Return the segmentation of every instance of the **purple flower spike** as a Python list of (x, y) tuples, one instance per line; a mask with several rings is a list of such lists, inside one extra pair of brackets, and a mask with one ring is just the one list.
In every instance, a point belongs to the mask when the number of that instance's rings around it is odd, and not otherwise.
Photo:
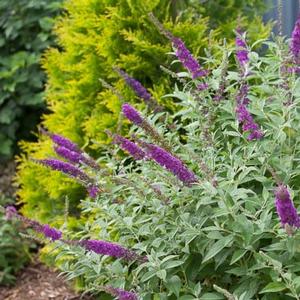
[(62, 147), (69, 149), (71, 151), (75, 152), (82, 153), (82, 152), (78, 146), (70, 140), (60, 135), (54, 134), (50, 134), (50, 137), (54, 143)]
[(78, 163), (83, 160), (82, 154), (77, 152), (72, 151), (67, 148), (60, 146), (55, 146), (54, 149), (57, 154), (62, 157), (66, 159), (71, 162), (76, 163)]
[(141, 160), (145, 158), (146, 155), (145, 154), (143, 150), (133, 142), (119, 135), (114, 135), (114, 142), (120, 145), (121, 148), (125, 151), (129, 152), (132, 157), (137, 160)]
[(54, 241), (61, 239), (62, 235), (62, 232), (56, 229), (51, 227), (47, 224), (46, 225), (42, 225), (39, 231), (43, 233), (45, 237), (46, 237)]
[(5, 216), (7, 220), (10, 220), (16, 216), (17, 216), (18, 212), (17, 214), (17, 211), (14, 206), (7, 206), (5, 209)]
[(180, 180), (184, 183), (188, 185), (189, 185), (198, 181), (197, 180), (195, 174), (191, 171), (184, 165), (182, 161), (175, 157), (165, 150), (159, 147), (159, 146), (148, 144), (146, 149), (149, 156), (151, 158), (163, 167), (174, 174)]
[(173, 45), (176, 50), (175, 54), (180, 61), (187, 70), (192, 74), (192, 78), (195, 79), (199, 77), (205, 76), (208, 74), (207, 70), (202, 69), (199, 64), (197, 60), (195, 59), (187, 48), (184, 43), (180, 38), (175, 38), (175, 36), (172, 40)]
[(129, 104), (128, 103), (124, 103), (122, 106), (122, 111), (126, 118), (130, 120), (132, 122), (137, 125), (139, 125), (143, 123), (143, 119), (139, 112), (133, 107)]
[(118, 300), (138, 300), (138, 298), (136, 294), (132, 292), (127, 291), (119, 288), (115, 288), (111, 286), (106, 286), (101, 288), (107, 293), (115, 297), (117, 297)]
[(80, 242), (81, 247), (82, 246), (86, 249), (102, 255), (106, 255), (118, 258), (122, 258), (129, 261), (139, 259), (139, 257), (136, 253), (121, 246), (120, 245), (104, 241), (96, 240), (84, 240)]
[(37, 160), (37, 162), (49, 167), (54, 170), (60, 171), (76, 179), (78, 179), (85, 182), (89, 182), (91, 181), (90, 177), (78, 168), (73, 165), (69, 163), (65, 162), (55, 159), (43, 159), (41, 160)]
[(288, 225), (294, 227), (299, 228), (300, 226), (300, 220), (299, 216), (288, 191), (287, 187), (283, 185), (280, 185), (275, 191), (275, 204), (278, 215), (281, 221), (282, 226)]
[(291, 42), (290, 49), (294, 57), (296, 63), (299, 63), (300, 45), (300, 15), (299, 15), (292, 33), (292, 37)]
[(236, 38), (236, 48), (237, 48), (236, 52), (237, 58), (241, 66), (243, 66), (249, 61), (248, 54), (247, 46), (245, 41), (240, 30), (237, 30), (238, 34)]
[(124, 71), (118, 68), (115, 68), (119, 74), (123, 77), (127, 84), (133, 89), (137, 96), (141, 98), (147, 103), (151, 101), (151, 95), (147, 90), (140, 82), (135, 79), (131, 77)]

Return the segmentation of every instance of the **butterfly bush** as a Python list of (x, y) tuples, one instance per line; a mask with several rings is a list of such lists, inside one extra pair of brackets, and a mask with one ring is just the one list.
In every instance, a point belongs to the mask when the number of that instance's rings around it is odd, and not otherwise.
[[(247, 39), (247, 30), (238, 29), (235, 42), (212, 48), (209, 59), (197, 60), (188, 50), (182, 39), (163, 28), (154, 16), (150, 14), (150, 19), (158, 29), (173, 45), (177, 58), (187, 70), (186, 76), (168, 69), (166, 75), (178, 79), (173, 92), (165, 96), (172, 98), (178, 107), (176, 114), (150, 112), (123, 102), (122, 113), (127, 121), (118, 134), (111, 134), (111, 144), (104, 146), (100, 169), (96, 170), (80, 156), (88, 157), (71, 141), (54, 134), (48, 135), (54, 143), (54, 149), (59, 158), (34, 159), (43, 166), (61, 172), (82, 184), (93, 196), (81, 202), (81, 213), (85, 220), (85, 227), (73, 233), (76, 238), (68, 240), (50, 226), (23, 219), (31, 227), (48, 238), (50, 244), (60, 248), (61, 269), (70, 280), (79, 276), (85, 289), (101, 296), (104, 291), (117, 299), (179, 299), (183, 300), (202, 299), (270, 300), (277, 299), (300, 299), (300, 218), (298, 213), (300, 201), (300, 116), (300, 81), (295, 72), (282, 73), (287, 53), (297, 56), (299, 22), (297, 21), (291, 41), (259, 41), (255, 47), (263, 46), (266, 51), (257, 51)], [(16, 217), (17, 213), (13, 208), (7, 208), (8, 218)]]

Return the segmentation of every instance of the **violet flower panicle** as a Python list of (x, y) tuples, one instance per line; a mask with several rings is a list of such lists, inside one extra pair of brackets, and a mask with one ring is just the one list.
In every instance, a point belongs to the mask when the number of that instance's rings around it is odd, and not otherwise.
[(138, 126), (142, 124), (144, 121), (143, 117), (140, 114), (134, 107), (127, 103), (124, 103), (122, 106), (122, 111), (126, 118), (132, 122), (136, 125)]
[(133, 251), (123, 247), (117, 244), (105, 241), (99, 240), (83, 240), (79, 242), (79, 245), (85, 248), (86, 250), (94, 252), (98, 254), (111, 256), (112, 257), (126, 259), (124, 260), (131, 261), (138, 260), (143, 262), (147, 260), (147, 258), (146, 257), (142, 257)]
[(100, 190), (95, 184), (93, 179), (89, 177), (86, 173), (76, 166), (70, 163), (62, 161), (55, 159), (43, 159), (39, 160), (32, 160), (35, 162), (51, 168), (52, 170), (59, 171), (77, 180), (83, 185), (86, 187), (89, 193), (92, 198), (95, 198), (100, 191)]
[(101, 289), (107, 293), (115, 297), (119, 300), (138, 300), (138, 297), (136, 293), (124, 290), (119, 288), (115, 288), (111, 286), (103, 286)]
[(18, 213), (14, 207), (13, 206), (10, 206), (6, 207), (6, 218), (9, 219), (16, 218), (22, 221), (26, 224), (30, 226), (37, 232), (42, 233), (45, 237), (50, 239), (54, 241), (61, 239), (62, 235), (62, 232), (52, 227), (51, 227), (47, 224), (44, 225), (20, 215)]
[(175, 53), (177, 57), (182, 64), (191, 74), (193, 79), (199, 78), (200, 77), (208, 75), (208, 71), (201, 68), (200, 65), (187, 48), (182, 40), (179, 38), (174, 37), (172, 40), (173, 45), (175, 49)]
[(237, 31), (236, 41), (235, 39), (236, 49), (236, 56), (240, 66), (244, 68), (245, 66), (248, 62), (249, 61), (248, 52), (247, 46), (244, 35), (239, 28)]
[(170, 147), (166, 141), (164, 139), (148, 121), (144, 118), (141, 115), (134, 107), (127, 103), (122, 104), (122, 111), (126, 118), (130, 120), (133, 123), (141, 128), (151, 136), (155, 142), (165, 149), (169, 151), (171, 151)]
[(146, 151), (147, 155), (157, 163), (171, 172), (180, 180), (185, 184), (189, 186), (190, 185), (197, 182), (197, 179), (194, 173), (187, 168), (183, 163), (183, 162), (165, 150), (161, 148), (158, 146), (151, 144), (147, 144), (146, 147)]
[(81, 163), (85, 164), (90, 167), (96, 170), (100, 170), (100, 168), (96, 162), (87, 154), (83, 152), (81, 152), (81, 153), (70, 150), (68, 148), (61, 146), (54, 146), (54, 149), (56, 153), (57, 154), (70, 162), (77, 164)]
[(291, 42), (290, 46), (290, 50), (293, 56), (294, 60), (295, 63), (298, 64), (300, 63), (300, 14), (299, 14), (294, 27), (292, 34)]
[(115, 67), (114, 69), (118, 72), (121, 77), (123, 77), (127, 84), (133, 89), (137, 96), (144, 100), (147, 104), (148, 103), (151, 101), (152, 97), (151, 95), (143, 85), (137, 80), (131, 77), (124, 71), (119, 68)]
[(119, 144), (122, 149), (130, 154), (133, 158), (137, 160), (141, 160), (145, 158), (146, 155), (144, 151), (137, 145), (133, 142), (119, 135), (115, 134), (113, 140), (114, 143)]
[(300, 218), (294, 205), (289, 192), (286, 186), (285, 186), (281, 184), (276, 188), (275, 193), (275, 204), (278, 216), (279, 216), (281, 223), (283, 227), (289, 226), (293, 227), (298, 228), (300, 227)]
[(157, 18), (152, 13), (147, 14), (152, 22), (160, 32), (172, 42), (173, 46), (175, 49), (175, 53), (177, 57), (182, 64), (191, 74), (193, 79), (199, 78), (200, 77), (208, 75), (208, 71), (201, 68), (200, 64), (198, 62), (193, 56), (184, 43), (181, 39), (174, 36), (168, 31), (167, 31)]

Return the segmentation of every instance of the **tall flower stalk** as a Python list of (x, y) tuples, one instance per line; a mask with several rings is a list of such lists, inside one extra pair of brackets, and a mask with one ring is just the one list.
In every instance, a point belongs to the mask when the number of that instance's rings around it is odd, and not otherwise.
[(137, 145), (133, 142), (119, 135), (115, 134), (113, 137), (113, 142), (119, 145), (122, 149), (130, 154), (133, 158), (137, 160), (141, 160), (145, 158), (146, 156), (145, 152)]
[(75, 179), (80, 183), (86, 187), (89, 193), (92, 198), (95, 198), (100, 191), (100, 190), (97, 186), (92, 178), (90, 177), (83, 171), (76, 166), (70, 163), (62, 161), (55, 159), (47, 159), (35, 160), (37, 159), (33, 160), (33, 161), (39, 164), (43, 165), (52, 169), (52, 170), (59, 171), (74, 179)]
[(155, 142), (165, 149), (171, 152), (170, 147), (166, 141), (164, 139), (148, 121), (132, 106), (128, 103), (124, 103), (122, 106), (122, 111), (125, 117), (133, 123), (141, 128), (152, 137)]
[(297, 65), (298, 64), (300, 63), (300, 14), (299, 14), (294, 27), (292, 34), (291, 42), (290, 46), (290, 50), (293, 56), (294, 61)]
[(52, 227), (51, 227), (47, 224), (43, 225), (35, 221), (18, 214), (16, 210), (13, 206), (10, 206), (6, 207), (6, 218), (9, 220), (15, 218), (19, 219), (20, 220), (27, 225), (31, 227), (37, 232), (42, 233), (45, 237), (54, 241), (58, 240), (62, 238), (62, 232)]
[(158, 146), (150, 144), (146, 144), (146, 150), (147, 155), (157, 163), (172, 173), (181, 181), (186, 185), (190, 185), (197, 182), (197, 179), (194, 173), (187, 168), (182, 161), (171, 154), (162, 148)]
[(25, 217), (19, 214), (13, 206), (8, 206), (5, 210), (6, 218), (9, 220), (15, 218), (17, 218), (37, 232), (43, 234), (47, 238), (53, 241), (59, 240), (67, 244), (73, 245), (77, 245), (82, 247), (89, 251), (99, 254), (123, 259), (129, 261), (134, 261), (136, 260), (142, 262), (147, 261), (147, 258), (139, 255), (135, 252), (119, 245), (118, 244), (100, 240), (80, 240), (82, 241), (74, 240), (66, 240), (62, 239), (62, 232), (47, 224), (41, 224), (38, 222)]
[(283, 227), (289, 226), (293, 227), (298, 228), (300, 227), (300, 218), (291, 198), (290, 194), (287, 188), (287, 187), (282, 184), (281, 184), (276, 188), (275, 193), (275, 204), (278, 216), (279, 216), (281, 223)]
[(154, 13), (149, 13), (149, 17), (152, 22), (162, 34), (168, 38), (172, 43), (173, 46), (175, 50), (175, 54), (180, 62), (181, 62), (185, 69), (189, 71), (193, 79), (196, 79), (207, 75), (208, 71), (202, 68), (196, 58), (194, 58), (190, 51), (188, 49), (183, 41), (179, 38), (174, 36), (168, 31), (165, 28), (153, 14)]

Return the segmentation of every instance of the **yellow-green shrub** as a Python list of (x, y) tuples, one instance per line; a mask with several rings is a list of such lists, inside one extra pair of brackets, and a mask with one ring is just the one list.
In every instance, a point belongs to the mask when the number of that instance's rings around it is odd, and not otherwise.
[[(212, 24), (223, 24), (209, 35), (209, 19), (210, 7), (204, 3), (191, 6), (185, 9), (183, 0), (180, 14), (167, 0), (145, 0), (141, 1), (119, 0), (70, 0), (65, 3), (66, 14), (55, 24), (59, 48), (51, 48), (42, 60), (48, 76), (46, 100), (51, 113), (44, 116), (43, 125), (51, 131), (64, 135), (85, 148), (92, 154), (101, 152), (101, 147), (108, 141), (104, 129), (115, 130), (120, 108), (120, 100), (111, 92), (102, 87), (99, 78), (104, 78), (121, 91), (127, 101), (139, 101), (113, 70), (112, 66), (117, 65), (142, 82), (146, 86), (151, 86), (151, 91), (155, 98), (171, 110), (174, 109), (174, 103), (159, 98), (173, 86), (161, 72), (159, 66), (166, 63), (166, 53), (172, 49), (170, 43), (158, 33), (147, 17), (147, 12), (152, 11), (174, 35), (181, 37), (196, 56), (201, 54), (206, 46), (210, 36), (212, 41), (221, 40), (225, 37), (232, 35), (232, 31), (237, 25), (237, 15), (240, 4), (254, 3), (253, 7), (261, 1), (241, 1), (234, 3), (235, 13), (217, 22), (218, 15), (212, 16)], [(84, 191), (77, 184), (57, 173), (36, 165), (27, 157), (42, 158), (54, 155), (48, 139), (41, 137), (38, 143), (21, 143), (25, 154), (20, 159), (18, 177), (20, 202), (24, 203), (23, 214), (41, 221), (58, 222), (63, 213), (64, 197), (68, 194), (72, 211), (85, 196)], [(249, 35), (266, 37), (270, 27), (265, 27), (258, 18), (249, 22), (245, 19), (241, 22), (248, 27)], [(91, 145), (91, 140), (97, 140), (96, 144)]]

